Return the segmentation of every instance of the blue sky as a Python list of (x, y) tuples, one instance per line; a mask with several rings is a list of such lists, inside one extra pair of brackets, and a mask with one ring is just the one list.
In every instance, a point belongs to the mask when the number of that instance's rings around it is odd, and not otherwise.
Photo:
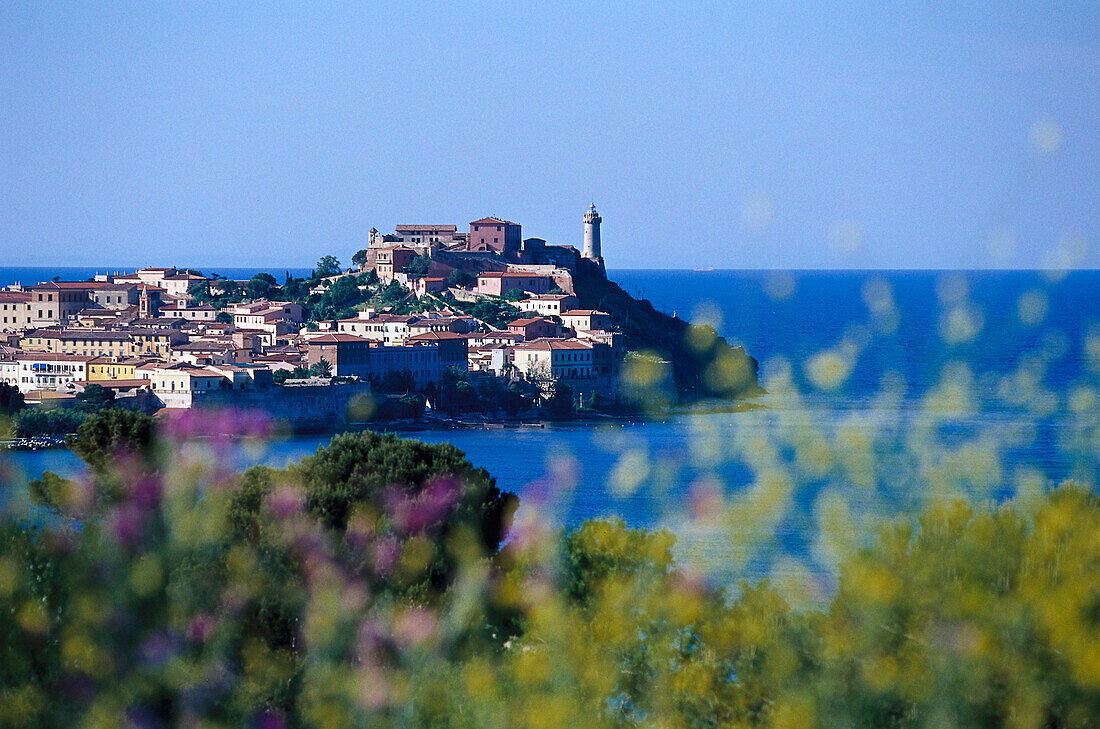
[(523, 223), (525, 235), (580, 245), (583, 210), (594, 200), (604, 217), (604, 252), (610, 267), (851, 268), (1100, 265), (1100, 3), (836, 3), (689, 3), (389, 3), (382, 5), (194, 3), (4, 3), (0, 13), (0, 265), (307, 265), (330, 251), (345, 261), (366, 242), (371, 225), (385, 231), (400, 223), (465, 223), (491, 213)]

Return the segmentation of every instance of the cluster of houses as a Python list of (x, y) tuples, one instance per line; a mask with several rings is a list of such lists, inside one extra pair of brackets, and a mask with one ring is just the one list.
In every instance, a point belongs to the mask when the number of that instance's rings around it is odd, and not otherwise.
[[(582, 257), (574, 247), (549, 246), (537, 239), (521, 240), (519, 225), (492, 217), (472, 222), (469, 234), (459, 234), (455, 226), (397, 226), (394, 234), (382, 236), (373, 228), (358, 267), (326, 281), (374, 270), (383, 283), (398, 281), (417, 303), (415, 315), (365, 308), (352, 318), (332, 321), (309, 321), (300, 302), (262, 299), (216, 307), (194, 299), (196, 288), (224, 285), (194, 272), (175, 268), (145, 268), (134, 273), (98, 275), (87, 281), (55, 281), (0, 289), (0, 381), (18, 388), (29, 402), (68, 401), (93, 383), (114, 391), (117, 398), (138, 397), (151, 408), (190, 408), (214, 398), (231, 401), (236, 393), (278, 392), (280, 387), (324, 387), (335, 378), (379, 384), (396, 379), (429, 393), (448, 370), (480, 374), (474, 376), (532, 379), (548, 394), (562, 381), (580, 396), (589, 393), (613, 397), (623, 354), (620, 336), (606, 313), (578, 308), (571, 275)], [(505, 297), (520, 313), (505, 327), (495, 327), (447, 304)], [(312, 367), (313, 378), (286, 378)]]

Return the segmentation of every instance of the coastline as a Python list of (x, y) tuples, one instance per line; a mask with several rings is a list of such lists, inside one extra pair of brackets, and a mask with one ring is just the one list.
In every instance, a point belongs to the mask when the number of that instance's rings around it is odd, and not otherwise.
[[(563, 426), (593, 427), (604, 423), (664, 423), (677, 418), (693, 414), (738, 413), (767, 408), (762, 404), (748, 400), (738, 400), (729, 402), (703, 401), (675, 406), (661, 416), (648, 415), (642, 412), (620, 413), (593, 412), (575, 413), (566, 418), (480, 416), (476, 414), (449, 416), (427, 415), (423, 417), (359, 423), (346, 423), (340, 427), (320, 428), (294, 428), (280, 422), (276, 423), (276, 430), (292, 436), (322, 435), (369, 430), (392, 432), (408, 435), (420, 432), (450, 430), (544, 429), (548, 427)], [(0, 452), (34, 450), (66, 450), (68, 436), (36, 436), (0, 440)], [(202, 437), (246, 437), (233, 433), (212, 433)]]

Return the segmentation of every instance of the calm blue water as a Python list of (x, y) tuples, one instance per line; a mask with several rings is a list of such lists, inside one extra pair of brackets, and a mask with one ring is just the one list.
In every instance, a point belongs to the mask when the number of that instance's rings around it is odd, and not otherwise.
[[(908, 386), (922, 392), (938, 377), (945, 362), (963, 359), (982, 372), (1007, 373), (1018, 366), (1023, 355), (1053, 347), (1059, 354), (1050, 364), (1044, 381), (1062, 390), (1083, 374), (1082, 344), (1090, 327), (1100, 326), (1100, 270), (1078, 271), (1058, 278), (1032, 271), (982, 271), (960, 272), (918, 271), (878, 272), (852, 271), (715, 271), (711, 272), (626, 270), (611, 272), (611, 277), (636, 298), (647, 298), (658, 308), (691, 320), (707, 302), (716, 305), (722, 316), (721, 331), (730, 341), (741, 344), (763, 364), (777, 356), (802, 364), (817, 352), (849, 338), (865, 345), (841, 393), (858, 396), (876, 387), (884, 371), (900, 371)], [(971, 341), (947, 344), (939, 333), (943, 310), (960, 307), (978, 314), (983, 324)], [(1038, 295), (1046, 304), (1046, 314), (1035, 324), (1020, 321), (1020, 298), (1027, 294), (1029, 303)], [(868, 301), (880, 303), (887, 297), (897, 318), (872, 314)], [(810, 389), (802, 369), (796, 367), (794, 373), (802, 389)], [(891, 331), (885, 325), (895, 322)]]
[[(659, 309), (718, 322), (720, 331), (761, 360), (766, 409), (750, 413), (701, 415), (662, 422), (418, 432), (414, 436), (432, 442), (450, 441), (495, 475), (500, 486), (521, 496), (523, 518), (569, 525), (590, 517), (616, 515), (635, 525), (671, 527), (693, 558), (724, 565), (737, 575), (782, 574), (789, 555), (818, 566), (827, 560), (815, 546), (820, 534), (818, 518), (831, 496), (841, 500), (854, 519), (907, 514), (926, 497), (948, 491), (994, 500), (1025, 491), (1028, 484), (1051, 485), (1069, 476), (1096, 485), (1100, 460), (1100, 272), (1076, 272), (1056, 279), (1033, 272), (761, 272), (613, 271), (610, 275), (632, 294), (649, 298)], [(261, 452), (238, 447), (229, 457), (239, 466), (260, 462), (279, 466), (313, 452), (326, 438), (299, 438), (269, 445)], [(9, 453), (9, 462), (30, 477), (47, 468), (72, 473), (80, 464), (70, 452)], [(849, 367), (833, 381), (814, 376), (810, 362), (823, 351), (838, 352)], [(732, 508), (724, 526), (712, 524), (693, 505), (717, 502)], [(756, 533), (751, 548), (729, 537), (730, 525)], [(1096, 339), (1091, 351), (1084, 344), (1091, 333)]]

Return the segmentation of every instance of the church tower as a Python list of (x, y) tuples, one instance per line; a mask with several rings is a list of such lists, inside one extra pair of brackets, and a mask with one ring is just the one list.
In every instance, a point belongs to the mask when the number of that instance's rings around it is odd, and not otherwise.
[(153, 318), (155, 315), (152, 305), (148, 289), (143, 286), (139, 297), (139, 303), (138, 312), (139, 318)]
[(602, 262), (602, 257), (600, 231), (600, 226), (602, 219), (596, 210), (594, 202), (583, 216), (584, 226), (584, 243), (582, 257), (595, 260)]

